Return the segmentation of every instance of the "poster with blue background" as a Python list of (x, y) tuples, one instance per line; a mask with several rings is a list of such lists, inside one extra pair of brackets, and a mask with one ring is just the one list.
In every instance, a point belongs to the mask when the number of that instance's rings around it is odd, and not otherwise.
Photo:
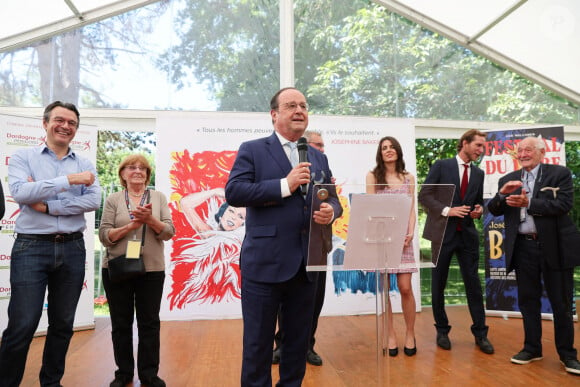
[[(483, 227), (485, 258), (486, 300), (486, 312), (490, 315), (515, 316), (519, 315), (519, 311), (517, 299), (517, 287), (515, 277), (515, 272), (506, 273), (505, 257), (503, 253), (504, 225), (503, 216), (493, 216), (487, 209), (487, 202), (499, 191), (498, 182), (501, 177), (510, 172), (521, 169), (516, 156), (518, 143), (526, 137), (533, 136), (543, 138), (546, 149), (545, 159), (541, 162), (549, 164), (565, 165), (564, 134), (563, 126), (488, 131), (486, 138), (486, 148), (479, 167), (485, 171), (484, 194), (484, 200), (486, 204), (483, 219)], [(545, 293), (542, 299), (542, 314), (544, 318), (549, 318), (552, 312), (550, 304)]]

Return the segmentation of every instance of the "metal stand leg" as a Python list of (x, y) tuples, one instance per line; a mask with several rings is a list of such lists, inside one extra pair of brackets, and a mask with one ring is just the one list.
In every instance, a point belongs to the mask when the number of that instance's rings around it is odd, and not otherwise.
[(387, 335), (387, 303), (390, 302), (388, 292), (388, 275), (385, 271), (375, 270), (376, 292), (376, 323), (377, 339), (376, 343), (377, 349), (377, 386), (387, 386), (388, 384), (385, 380), (384, 372), (387, 367), (388, 333)]

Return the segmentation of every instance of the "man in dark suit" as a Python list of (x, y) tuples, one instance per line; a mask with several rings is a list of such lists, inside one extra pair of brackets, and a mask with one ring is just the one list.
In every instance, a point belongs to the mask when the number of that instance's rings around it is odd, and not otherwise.
[[(434, 195), (431, 187), (425, 186), (419, 194), (419, 201), (427, 209), (428, 213), (424, 234), (424, 238), (432, 240), (432, 251), (434, 255), (439, 251), (437, 264), (432, 270), (432, 307), (437, 335), (436, 342), (439, 347), (446, 350), (451, 350), (451, 342), (448, 335), (451, 329), (444, 306), (444, 291), (446, 286), (451, 258), (456, 254), (466, 290), (468, 305), (473, 323), (471, 329), (476, 345), (486, 354), (494, 354), (494, 349), (487, 337), (488, 327), (485, 323), (482, 288), (478, 274), (479, 258), (479, 236), (472, 219), (480, 218), (483, 212), (483, 190), (484, 172), (471, 162), (478, 160), (483, 152), (485, 141), (485, 133), (475, 130), (469, 130), (459, 139), (457, 147), (458, 153), (455, 158), (436, 161), (430, 169), (424, 184), (451, 184), (456, 187), (451, 204), (441, 201), (438, 195)], [(429, 236), (439, 231), (446, 222), (445, 230), (442, 241), (433, 239)]]
[(517, 156), (522, 168), (501, 178), (498, 184), (499, 192), (488, 202), (488, 210), (495, 215), (504, 215), (505, 229), (505, 238), (503, 243), (507, 272), (515, 269), (518, 288), (518, 305), (523, 318), (524, 332), (524, 348), (510, 359), (514, 364), (525, 364), (542, 359), (541, 326), (541, 312), (542, 278), (553, 312), (556, 350), (567, 372), (580, 375), (580, 363), (577, 359), (577, 352), (574, 346), (574, 331), (572, 311), (573, 289), (573, 272), (577, 257), (578, 234), (572, 221), (567, 215), (573, 205), (573, 184), (570, 170), (562, 166), (541, 163), (545, 154), (545, 145), (541, 139), (534, 137), (527, 137), (518, 144)]
[[(272, 347), (278, 311), (282, 314), (284, 336), (282, 340), (278, 386), (300, 386), (304, 376), (313, 314), (317, 272), (306, 272), (308, 253), (309, 235), (322, 237), (323, 233), (311, 228), (311, 218), (313, 228), (330, 229), (333, 220), (341, 216), (342, 209), (336, 195), (332, 195), (317, 208), (311, 208), (313, 185), (311, 181), (330, 185), (331, 174), (326, 156), (317, 150), (307, 147), (308, 162), (292, 163), (299, 158), (293, 145), (302, 136), (308, 125), (308, 105), (303, 94), (295, 88), (284, 88), (276, 93), (270, 103), (270, 113), (275, 131), (271, 136), (243, 143), (240, 147), (225, 189), (226, 199), (231, 206), (247, 208), (246, 231), (240, 256), (242, 283), (242, 311), (244, 326), (241, 386), (271, 386)], [(301, 185), (309, 185), (305, 197), (301, 192)]]
[[(324, 303), (326, 283), (326, 272), (322, 272), (318, 276), (316, 285), (315, 302), (310, 341), (306, 359), (309, 364), (316, 366), (321, 366), (323, 362), (319, 354), (314, 350), (315, 340), (315, 335), (318, 324), (318, 320)], [(325, 146), (320, 132), (311, 130), (306, 130), (304, 135), (309, 145), (323, 153)], [(279, 364), (280, 360), (281, 346), (283, 331), (279, 328), (275, 335), (275, 346), (272, 359), (272, 364)], [(332, 228), (324, 228), (323, 230), (327, 235), (322, 236), (324, 241), (332, 242)], [(327, 252), (332, 249), (332, 245), (323, 247)], [(324, 256), (321, 265), (326, 265), (326, 261)], [(336, 179), (332, 176), (330, 181), (334, 184)], [(280, 315), (278, 315), (278, 325), (281, 326)]]

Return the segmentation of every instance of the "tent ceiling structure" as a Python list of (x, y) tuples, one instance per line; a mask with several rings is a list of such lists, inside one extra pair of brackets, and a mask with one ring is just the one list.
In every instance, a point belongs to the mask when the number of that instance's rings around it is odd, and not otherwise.
[(392, 11), (432, 31), (444, 36), (501, 66), (507, 68), (573, 102), (580, 106), (580, 1), (576, 0), (439, 0), (435, 1), (423, 0), (375, 0), (380, 4)]
[[(374, 0), (388, 9), (428, 29), (448, 38), (480, 55), (533, 81), (580, 106), (580, 51), (577, 46), (580, 41), (580, 1), (575, 0)], [(119, 0), (115, 1), (95, 0), (20, 0), (16, 1), (4, 1), (2, 7), (3, 21), (0, 25), (0, 53), (19, 48), (64, 32), (153, 3), (160, 0)]]
[(114, 1), (100, 0), (19, 0), (17, 1), (3, 1), (2, 8), (3, 21), (0, 25), (0, 53), (17, 49), (68, 31), (148, 5), (160, 0), (118, 0)]

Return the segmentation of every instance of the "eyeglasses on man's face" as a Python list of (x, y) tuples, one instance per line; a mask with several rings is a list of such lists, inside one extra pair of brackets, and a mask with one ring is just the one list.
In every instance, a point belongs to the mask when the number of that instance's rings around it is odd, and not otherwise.
[(308, 103), (304, 102), (300, 103), (292, 102), (288, 102), (290, 103), (285, 103), (280, 105), (284, 110), (295, 111), (296, 111), (299, 106), (302, 110), (307, 111), (309, 110), (309, 106)]
[(320, 148), (324, 148), (325, 146), (325, 144), (321, 142), (308, 142), (308, 144), (312, 144), (312, 145), (317, 147)]
[(67, 123), (69, 127), (75, 129), (78, 127), (78, 122), (77, 122), (73, 120), (68, 120), (68, 121), (61, 117), (56, 117), (51, 120), (59, 126), (63, 126)]
[(143, 166), (129, 165), (124, 168), (126, 168), (131, 171), (139, 170), (140, 171), (146, 171), (147, 169), (147, 167)]

